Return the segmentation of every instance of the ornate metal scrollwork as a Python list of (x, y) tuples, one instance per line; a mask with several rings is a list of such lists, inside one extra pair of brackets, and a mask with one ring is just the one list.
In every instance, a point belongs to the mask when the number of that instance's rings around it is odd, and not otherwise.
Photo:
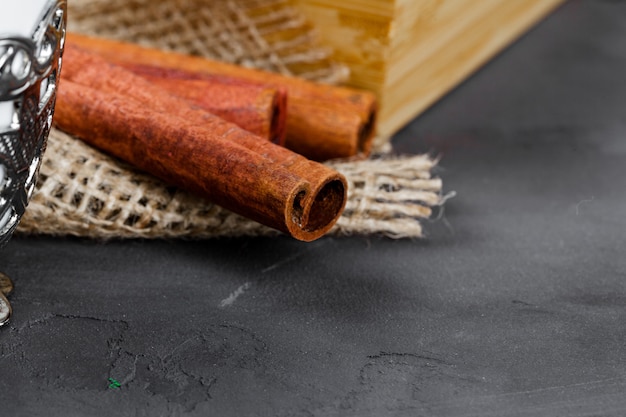
[(38, 24), (30, 38), (12, 37), (0, 38), (0, 105), (11, 108), (12, 116), (7, 125), (0, 125), (0, 247), (6, 243), (17, 226), (33, 191), (42, 155), (52, 123), (57, 86), (62, 60), (62, 54), (65, 38), (67, 5), (65, 0), (49, 0)]

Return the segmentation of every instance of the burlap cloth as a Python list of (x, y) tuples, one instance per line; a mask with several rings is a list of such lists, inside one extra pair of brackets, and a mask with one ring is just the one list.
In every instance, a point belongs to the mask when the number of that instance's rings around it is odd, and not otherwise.
[[(41, 167), (37, 187), (17, 232), (23, 234), (71, 235), (101, 238), (124, 237), (206, 237), (277, 234), (277, 232), (162, 182), (92, 148), (81, 141), (53, 128)], [(345, 66), (332, 61), (329, 51), (315, 44), (313, 30), (300, 15), (283, 0), (239, 0), (225, 1), (185, 0), (74, 0), (69, 3), (68, 26), (71, 31), (137, 42), (149, 46), (189, 53), (328, 83), (341, 83), (350, 74)], [(423, 233), (420, 220), (430, 217), (432, 208), (443, 203), (440, 179), (430, 177), (436, 162), (428, 156), (392, 157), (387, 155), (362, 161), (327, 162), (348, 177), (349, 195), (347, 208), (330, 234), (383, 234), (393, 237), (420, 237)], [(385, 141), (379, 141), (378, 152), (385, 145)]]

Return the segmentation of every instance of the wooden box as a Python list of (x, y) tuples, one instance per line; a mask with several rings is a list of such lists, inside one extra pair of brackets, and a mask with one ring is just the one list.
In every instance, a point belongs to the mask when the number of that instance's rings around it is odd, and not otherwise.
[(321, 42), (332, 47), (337, 60), (351, 67), (351, 85), (371, 90), (378, 94), (381, 104), (378, 128), (379, 136), (388, 137), (477, 69), (482, 64), (556, 7), (564, 0), (292, 0), (301, 12), (316, 26)]

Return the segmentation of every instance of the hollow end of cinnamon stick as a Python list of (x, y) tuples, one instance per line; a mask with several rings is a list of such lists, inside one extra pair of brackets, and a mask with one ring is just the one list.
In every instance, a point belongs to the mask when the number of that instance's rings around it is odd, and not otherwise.
[(283, 89), (279, 89), (273, 99), (271, 107), (270, 122), (270, 141), (280, 146), (284, 146), (286, 138), (287, 101), (287, 94)]
[(295, 197), (293, 201), (291, 215), (291, 222), (287, 221), (289, 229), (289, 234), (298, 239), (304, 241), (312, 241), (322, 236), (332, 228), (340, 216), (345, 206), (347, 198), (347, 184), (345, 178), (340, 175), (332, 175), (317, 188), (312, 190), (308, 193), (305, 191), (300, 191)]
[(362, 124), (358, 130), (357, 139), (357, 153), (366, 156), (370, 155), (373, 140), (376, 130), (376, 125), (378, 113), (378, 107), (375, 102), (372, 102), (366, 116), (362, 120)]

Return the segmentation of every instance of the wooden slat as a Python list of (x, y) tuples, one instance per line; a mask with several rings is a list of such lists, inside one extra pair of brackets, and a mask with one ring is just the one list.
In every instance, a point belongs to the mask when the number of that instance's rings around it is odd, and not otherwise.
[(391, 135), (463, 80), (519, 36), (556, 6), (562, 0), (529, 0), (519, 1), (505, 0), (497, 9), (486, 15), (440, 48), (437, 52), (413, 68), (411, 74), (383, 86), (381, 95), (381, 108), (378, 133), (384, 136)]
[(351, 85), (375, 91), (381, 100), (378, 133), (388, 137), (481, 66), (564, 0), (326, 0), (292, 0), (316, 27), (322, 41), (335, 49), (335, 58), (349, 66), (352, 72)]

